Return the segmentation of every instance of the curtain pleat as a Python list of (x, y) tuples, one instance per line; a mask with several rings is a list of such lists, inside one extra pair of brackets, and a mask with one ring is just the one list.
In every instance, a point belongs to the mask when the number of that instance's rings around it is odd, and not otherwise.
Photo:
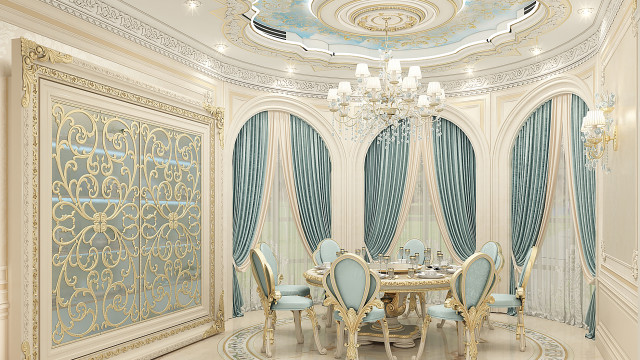
[(233, 237), (232, 245), (234, 265), (233, 272), (233, 317), (242, 316), (242, 306), (243, 302), (236, 274), (236, 267), (241, 268), (247, 263), (249, 252), (261, 229), (260, 219), (264, 219), (265, 206), (263, 206), (266, 190), (270, 190), (270, 175), (269, 166), (270, 154), (269, 139), (269, 128), (267, 118), (267, 112), (261, 112), (249, 119), (239, 133), (234, 146), (233, 160)]
[[(541, 228), (545, 208), (548, 176), (552, 102), (550, 99), (533, 112), (520, 130), (515, 140), (512, 152), (511, 209), (511, 227), (512, 263), (510, 267), (510, 293), (515, 294), (515, 266), (523, 267), (527, 251), (536, 244)], [(510, 307), (508, 313), (515, 316), (515, 309)]]
[(464, 261), (476, 251), (476, 172), (475, 153), (472, 145), (465, 133), (453, 123), (445, 119), (441, 119), (441, 136), (434, 135), (432, 140), (433, 144), (433, 155), (435, 175), (442, 213), (452, 247), (459, 258)]
[(364, 241), (372, 257), (377, 260), (378, 254), (386, 254), (389, 250), (398, 225), (398, 218), (404, 195), (407, 173), (409, 149), (409, 142), (400, 138), (388, 143), (384, 140), (384, 136), (390, 136), (389, 132), (393, 132), (392, 127), (388, 127), (379, 134), (369, 147), (365, 160), (365, 236)]
[(320, 241), (331, 236), (331, 161), (329, 152), (321, 136), (307, 123), (295, 115), (290, 115), (290, 129), (291, 159), (295, 185), (295, 192), (304, 236), (311, 254), (315, 251)]
[[(568, 169), (572, 176), (573, 183), (571, 195), (573, 206), (578, 244), (582, 252), (583, 263), (592, 281), (595, 277), (596, 271), (595, 246), (596, 242), (595, 221), (595, 191), (596, 181), (595, 172), (590, 170), (585, 167), (584, 147), (580, 130), (582, 121), (588, 110), (587, 104), (578, 96), (571, 95), (571, 113), (570, 120), (566, 127), (570, 144), (568, 148)], [(591, 339), (595, 338), (596, 323), (595, 322), (596, 302), (594, 290), (585, 321), (589, 331), (585, 336)]]

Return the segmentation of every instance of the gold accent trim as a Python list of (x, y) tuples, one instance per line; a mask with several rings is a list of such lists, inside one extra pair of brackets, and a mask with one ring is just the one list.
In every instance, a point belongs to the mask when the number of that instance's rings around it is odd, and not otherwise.
[[(220, 295), (219, 299), (217, 317), (210, 328), (203, 333), (203, 338), (205, 338), (221, 333), (225, 331), (224, 307), (224, 289)], [(214, 312), (214, 310), (212, 307), (211, 311)]]
[(632, 276), (637, 282), (638, 278), (638, 250), (634, 250), (632, 260)]
[(21, 38), (22, 67), (23, 87), (23, 91), (24, 93), (21, 102), (23, 108), (26, 108), (29, 104), (32, 93), (37, 82), (36, 75), (38, 68), (35, 62), (49, 62), (53, 64), (58, 63), (70, 63), (73, 59), (70, 55), (64, 54), (40, 45), (33, 41), (25, 38)]
[[(34, 240), (39, 239), (39, 118), (37, 91), (40, 77), (48, 78), (63, 84), (72, 86), (101, 95), (208, 125), (210, 129), (210, 242), (210, 293), (210, 308), (214, 310), (215, 276), (215, 230), (215, 191), (214, 165), (215, 161), (215, 130), (213, 118), (126, 91), (37, 64), (35, 62), (68, 63), (72, 61), (71, 56), (44, 47), (31, 40), (21, 38), (21, 49), (23, 65), (23, 88), (24, 94), (21, 103), (25, 110), (32, 101), (32, 175), (32, 197), (33, 205), (31, 217), (32, 235), (32, 335), (34, 347), (31, 354), (28, 340), (22, 343), (22, 350), (27, 360), (39, 360), (38, 348), (39, 338), (39, 258), (38, 253), (39, 243)], [(224, 331), (224, 309), (221, 303), (220, 308), (222, 316), (217, 319), (213, 313), (203, 318), (194, 320), (183, 325), (145, 336), (137, 340), (132, 340), (115, 349), (106, 349), (90, 357), (90, 359), (106, 359), (174, 335), (212, 322), (216, 324), (222, 321), (222, 331)]]
[(216, 127), (218, 130), (218, 135), (221, 149), (224, 149), (224, 108), (220, 107), (216, 107), (208, 103), (204, 103), (203, 106), (206, 111), (210, 113), (213, 118), (215, 122)]

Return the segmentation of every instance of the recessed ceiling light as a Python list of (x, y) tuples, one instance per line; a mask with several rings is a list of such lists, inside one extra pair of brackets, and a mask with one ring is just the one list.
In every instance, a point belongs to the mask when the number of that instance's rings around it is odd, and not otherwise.
[(295, 70), (295, 65), (294, 65), (291, 64), (287, 66), (287, 70), (289, 74), (292, 74)]
[(588, 16), (594, 13), (594, 8), (590, 8), (586, 7), (588, 8), (582, 8), (578, 10), (578, 14), (582, 15), (583, 16)]
[(530, 51), (534, 56), (536, 56), (542, 53), (542, 49), (538, 46), (531, 48)]
[(222, 53), (223, 52), (227, 49), (228, 46), (226, 44), (222, 43), (219, 43), (215, 45), (215, 48), (217, 51)]
[(186, 0), (185, 3), (190, 9), (194, 9), (200, 6), (201, 4), (202, 3), (198, 0)]
[(465, 67), (465, 72), (468, 74), (472, 74), (474, 70), (473, 66), (468, 65), (468, 66)]

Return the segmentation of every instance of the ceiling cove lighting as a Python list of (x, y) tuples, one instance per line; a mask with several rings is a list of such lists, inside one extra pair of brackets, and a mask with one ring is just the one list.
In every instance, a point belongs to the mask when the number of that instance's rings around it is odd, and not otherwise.
[(585, 165), (587, 169), (596, 170), (599, 161), (602, 169), (605, 173), (610, 173), (610, 169), (608, 166), (609, 148), (607, 144), (612, 141), (612, 147), (614, 151), (618, 151), (617, 127), (611, 114), (615, 106), (615, 96), (612, 92), (601, 95), (596, 94), (596, 110), (588, 111), (582, 122), (581, 131), (581, 138), (584, 144), (584, 153), (586, 158)]
[[(439, 122), (445, 103), (445, 92), (439, 82), (430, 82), (425, 86), (422, 82), (422, 74), (419, 66), (410, 66), (407, 73), (403, 77), (401, 61), (392, 57), (392, 51), (387, 48), (387, 40), (385, 40), (385, 49), (380, 49), (380, 70), (377, 75), (371, 74), (367, 64), (363, 63), (357, 64), (355, 72), (356, 84), (355, 90), (349, 81), (340, 82), (337, 88), (329, 89), (327, 95), (330, 110), (333, 115), (334, 127), (347, 139), (358, 142), (363, 142), (380, 134), (379, 140), (388, 144), (394, 141), (408, 141), (412, 138), (421, 139), (423, 135), (429, 136), (432, 129), (440, 136)], [(392, 127), (392, 131), (380, 132), (388, 127)], [(385, 22), (385, 37), (389, 28)]]

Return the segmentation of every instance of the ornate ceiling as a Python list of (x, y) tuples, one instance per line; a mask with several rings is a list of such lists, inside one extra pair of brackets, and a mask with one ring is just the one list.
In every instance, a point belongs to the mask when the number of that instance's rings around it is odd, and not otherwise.
[(546, 0), (538, 2), (515, 0), (407, 0), (403, 1), (373, 0), (256, 0), (201, 0), (201, 5), (193, 10), (181, 0), (140, 0), (29, 0), (39, 4), (38, 12), (55, 11), (79, 18), (89, 26), (95, 26), (118, 35), (127, 40), (192, 67), (207, 75), (244, 86), (305, 96), (322, 96), (341, 79), (352, 79), (356, 63), (367, 62), (373, 67), (377, 66), (378, 48), (384, 46), (384, 20), (390, 28), (389, 43), (395, 57), (403, 60), (403, 66), (420, 65), (427, 79), (441, 81), (448, 94), (455, 95), (479, 93), (535, 81), (578, 65), (594, 54), (622, 0)]

